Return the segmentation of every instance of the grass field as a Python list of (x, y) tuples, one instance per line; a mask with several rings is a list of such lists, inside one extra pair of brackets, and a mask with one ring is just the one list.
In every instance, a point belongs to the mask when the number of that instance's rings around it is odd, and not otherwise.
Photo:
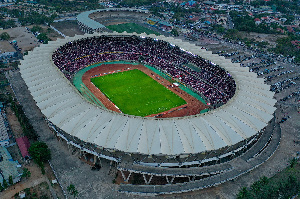
[(139, 70), (135, 69), (133, 70), (111, 74), (94, 78), (91, 79), (92, 83), (104, 93), (123, 113), (132, 115), (141, 116), (145, 116), (162, 112), (187, 103), (184, 100), (174, 93), (163, 86), (141, 71)]
[(113, 31), (115, 31), (121, 33), (125, 31), (129, 33), (131, 33), (135, 32), (139, 34), (142, 33), (150, 34), (161, 35), (158, 32), (154, 31), (137, 24), (133, 23), (125, 23), (123, 24), (113, 25), (107, 26), (107, 28)]

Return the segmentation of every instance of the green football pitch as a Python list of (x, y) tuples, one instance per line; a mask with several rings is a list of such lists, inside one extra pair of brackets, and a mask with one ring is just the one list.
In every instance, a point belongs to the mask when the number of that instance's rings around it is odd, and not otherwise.
[(141, 116), (145, 116), (162, 112), (181, 105), (186, 104), (186, 102), (180, 97), (138, 69), (110, 74), (94, 78), (91, 79), (92, 83), (104, 93), (123, 113), (131, 115)]
[(131, 33), (135, 32), (139, 34), (142, 33), (150, 34), (161, 35), (158, 32), (154, 31), (137, 24), (133, 23), (123, 23), (125, 24), (120, 24), (107, 26), (107, 28), (113, 31), (115, 31), (121, 33), (125, 31), (129, 33)]

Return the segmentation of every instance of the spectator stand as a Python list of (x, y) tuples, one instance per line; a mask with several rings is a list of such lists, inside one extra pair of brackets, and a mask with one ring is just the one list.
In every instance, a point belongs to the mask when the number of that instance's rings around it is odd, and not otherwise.
[[(269, 86), (263, 84), (263, 79), (257, 79), (255, 74), (249, 73), (247, 69), (224, 58), (181, 40), (163, 36), (109, 33), (78, 36), (72, 38), (68, 37), (54, 41), (35, 49), (21, 61), (20, 72), (38, 106), (41, 110), (57, 137), (68, 144), (69, 149), (80, 156), (84, 156), (96, 164), (101, 157), (115, 162), (120, 165), (120, 170), (128, 168), (124, 164), (132, 165), (136, 164), (143, 165), (151, 169), (156, 166), (172, 167), (176, 166), (181, 168), (214, 165), (227, 162), (233, 158), (246, 153), (258, 140), (263, 140), (262, 150), (252, 154), (257, 158), (249, 157), (251, 165), (243, 170), (241, 174), (248, 172), (268, 159), (277, 147), (280, 139), (280, 135), (269, 136), (265, 139), (259, 139), (263, 130), (269, 123), (273, 116), (275, 100), (273, 98), (273, 93), (269, 91)], [(113, 113), (100, 107), (96, 108), (81, 97), (69, 81), (79, 71), (89, 65), (99, 62), (117, 60), (129, 61), (134, 60), (141, 61), (141, 54), (143, 62), (171, 76), (200, 91), (209, 99), (214, 106), (222, 102), (227, 104), (203, 114), (171, 119), (145, 118), (122, 114)], [(216, 170), (217, 176), (205, 180), (206, 184), (200, 185), (198, 180), (191, 183), (185, 183), (184, 188), (178, 189), (183, 184), (161, 187), (137, 187), (140, 192), (165, 193), (173, 193), (175, 189), (182, 192), (220, 184), (241, 175), (235, 171), (229, 171), (230, 167)], [(189, 62), (199, 67), (200, 73), (186, 66)], [(130, 188), (124, 188), (123, 192), (136, 192)], [(188, 169), (185, 175), (192, 174)], [(146, 178), (146, 184), (152, 181)], [(222, 91), (229, 91), (221, 95)]]

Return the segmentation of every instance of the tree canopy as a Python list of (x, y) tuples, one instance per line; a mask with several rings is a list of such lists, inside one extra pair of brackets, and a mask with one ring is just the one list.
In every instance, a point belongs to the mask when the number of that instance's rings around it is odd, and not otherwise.
[(294, 163), (281, 172), (277, 173), (276, 175), (271, 178), (263, 177), (258, 181), (254, 182), (249, 188), (243, 187), (237, 195), (237, 199), (247, 199), (276, 198), (291, 198), (296, 195), (300, 193), (299, 168), (299, 164), (294, 160), (290, 160)]
[(42, 33), (38, 35), (37, 38), (38, 39), (42, 41), (44, 43), (49, 43), (47, 42), (51, 39), (49, 38), (48, 37), (45, 33)]
[(73, 184), (70, 184), (67, 188), (68, 192), (75, 197), (78, 195), (78, 191)]
[(35, 142), (32, 144), (31, 145), (29, 149), (29, 153), (34, 160), (37, 164), (41, 165), (51, 159), (51, 154), (50, 150), (46, 144), (46, 143), (37, 141), (39, 142)]
[(43, 30), (41, 26), (38, 26), (36, 25), (31, 28), (31, 32), (35, 33), (36, 32), (42, 32), (42, 30)]
[(6, 20), (0, 19), (0, 27), (4, 29), (13, 28), (11, 27), (16, 27), (15, 21), (10, 19), (11, 20), (4, 21)]
[(0, 35), (0, 39), (5, 40), (9, 40), (10, 39), (10, 35), (6, 32), (4, 32)]
[(263, 22), (259, 24), (256, 24), (254, 20), (254, 17), (249, 16), (247, 13), (240, 13), (236, 11), (231, 11), (230, 14), (235, 25), (235, 28), (240, 31), (254, 32), (261, 33), (270, 34), (274, 34), (278, 33), (276, 29), (279, 27), (279, 26), (274, 23), (272, 23), (269, 25)]
[(171, 32), (172, 35), (175, 36), (179, 36), (179, 34), (177, 30), (178, 29), (173, 28)]

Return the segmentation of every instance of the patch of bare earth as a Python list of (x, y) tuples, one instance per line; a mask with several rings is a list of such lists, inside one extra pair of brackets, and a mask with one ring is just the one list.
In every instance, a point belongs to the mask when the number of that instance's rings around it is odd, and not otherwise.
[(253, 39), (257, 42), (267, 42), (269, 43), (269, 47), (275, 47), (276, 45), (276, 40), (280, 38), (286, 37), (286, 35), (274, 34), (267, 34), (251, 32), (250, 33), (244, 32), (240, 32), (243, 38)]
[(52, 24), (53, 28), (54, 27), (61, 32), (67, 36), (74, 37), (72, 36), (79, 35), (83, 35), (84, 33), (79, 28), (77, 21), (73, 20), (67, 20), (65, 21), (57, 22)]
[(13, 111), (10, 107), (7, 107), (6, 110), (6, 115), (11, 128), (14, 134), (15, 138), (18, 138), (24, 136), (23, 133), (22, 129), (17, 117)]

